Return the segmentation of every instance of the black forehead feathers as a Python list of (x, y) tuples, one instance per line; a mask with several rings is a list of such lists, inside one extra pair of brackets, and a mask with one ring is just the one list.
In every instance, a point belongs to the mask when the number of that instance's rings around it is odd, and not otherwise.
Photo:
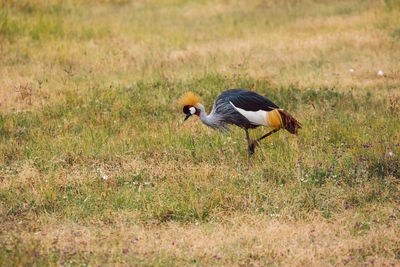
[(190, 113), (190, 107), (193, 107), (189, 105), (187, 105), (183, 107), (183, 113), (187, 114)]

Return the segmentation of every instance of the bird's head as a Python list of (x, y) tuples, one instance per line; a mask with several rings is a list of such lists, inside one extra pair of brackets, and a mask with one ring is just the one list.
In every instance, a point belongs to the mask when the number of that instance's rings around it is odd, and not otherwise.
[(186, 115), (184, 121), (186, 121), (190, 116), (195, 114), (195, 115), (199, 116), (200, 112), (201, 111), (197, 108), (193, 106), (187, 105), (183, 107), (183, 113), (187, 114)]
[(199, 116), (200, 112), (200, 109), (198, 108), (200, 97), (195, 94), (192, 92), (187, 92), (181, 97), (180, 101), (181, 105), (183, 108), (183, 113), (187, 115), (186, 116), (184, 120), (185, 122), (190, 116), (195, 114), (195, 115)]

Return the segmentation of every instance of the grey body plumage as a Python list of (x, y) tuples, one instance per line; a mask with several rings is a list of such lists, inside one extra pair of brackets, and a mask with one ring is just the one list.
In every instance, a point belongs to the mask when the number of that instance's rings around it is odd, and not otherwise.
[(206, 114), (204, 107), (201, 103), (199, 117), (203, 123), (212, 128), (221, 130), (223, 132), (230, 131), (226, 124), (232, 124), (246, 129), (259, 127), (261, 125), (256, 125), (251, 122), (236, 109), (232, 104), (245, 108), (246, 110), (253, 111), (262, 110), (269, 111), (279, 107), (267, 99), (253, 92), (242, 89), (231, 89), (220, 94), (215, 101), (212, 109), (209, 115)]

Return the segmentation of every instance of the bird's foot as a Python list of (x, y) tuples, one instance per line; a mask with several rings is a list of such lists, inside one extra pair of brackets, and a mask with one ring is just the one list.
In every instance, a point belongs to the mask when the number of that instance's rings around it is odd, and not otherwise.
[(252, 140), (249, 145), (248, 147), (249, 151), (249, 155), (250, 155), (254, 154), (255, 150), (255, 148), (260, 144), (256, 141), (258, 140)]

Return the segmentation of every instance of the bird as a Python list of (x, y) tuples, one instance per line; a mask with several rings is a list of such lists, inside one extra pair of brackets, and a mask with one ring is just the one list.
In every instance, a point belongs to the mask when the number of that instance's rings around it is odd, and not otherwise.
[[(297, 135), (301, 125), (295, 118), (286, 111), (280, 108), (270, 100), (263, 96), (255, 92), (244, 89), (231, 89), (223, 92), (217, 97), (213, 105), (211, 112), (207, 114), (204, 107), (200, 102), (200, 97), (194, 93), (189, 91), (183, 94), (179, 102), (183, 108), (183, 112), (185, 115), (184, 122), (193, 115), (197, 115), (204, 124), (214, 129), (224, 132), (230, 132), (229, 125), (235, 125), (245, 130), (249, 159), (254, 153), (256, 148), (261, 140), (282, 129), (286, 130), (292, 134)], [(249, 133), (249, 129), (253, 129), (261, 126), (266, 126), (274, 129), (257, 139), (251, 140)]]

